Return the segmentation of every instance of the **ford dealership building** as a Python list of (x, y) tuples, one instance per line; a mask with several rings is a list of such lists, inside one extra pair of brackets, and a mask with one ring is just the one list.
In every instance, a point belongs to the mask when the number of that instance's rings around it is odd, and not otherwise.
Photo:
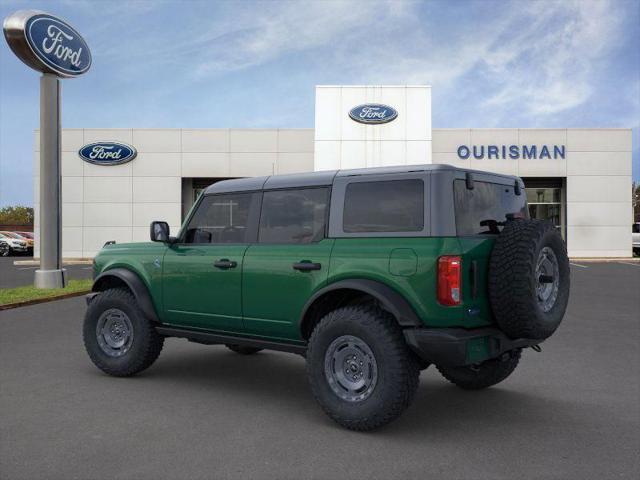
[[(109, 239), (117, 242), (148, 241), (151, 220), (166, 220), (175, 233), (202, 189), (211, 183), (230, 178), (378, 166), (441, 163), (480, 170), (516, 175), (524, 179), (531, 217), (551, 220), (562, 231), (571, 257), (631, 257), (632, 155), (631, 129), (447, 129), (431, 129), (431, 88), (426, 86), (317, 86), (316, 90), (315, 129), (63, 129), (62, 136), (62, 247), (64, 258), (91, 258)], [(36, 131), (34, 174), (36, 257), (39, 249), (39, 139)]]

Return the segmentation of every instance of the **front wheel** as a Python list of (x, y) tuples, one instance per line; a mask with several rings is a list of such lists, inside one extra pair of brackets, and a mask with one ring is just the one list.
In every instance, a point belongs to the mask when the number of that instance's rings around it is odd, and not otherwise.
[(131, 292), (125, 289), (115, 288), (104, 291), (92, 300), (86, 311), (83, 329), (83, 337), (86, 350), (91, 360), (100, 369), (111, 376), (130, 376), (140, 372), (154, 363), (163, 347), (164, 337), (158, 334), (151, 322), (143, 313), (138, 306), (135, 298)]
[(337, 423), (349, 429), (363, 431), (375, 429), (396, 419), (410, 404), (416, 392), (419, 380), (419, 369), (417, 361), (406, 345), (400, 329), (391, 315), (371, 305), (357, 305), (334, 310), (322, 318), (312, 333), (307, 349), (307, 372), (314, 396), (325, 412)]
[(477, 390), (487, 388), (503, 381), (514, 371), (518, 364), (521, 356), (521, 350), (515, 350), (504, 354), (500, 357), (495, 359), (491, 359), (477, 365), (455, 367), (437, 366), (438, 371), (442, 374), (445, 379), (463, 389), (470, 390)]

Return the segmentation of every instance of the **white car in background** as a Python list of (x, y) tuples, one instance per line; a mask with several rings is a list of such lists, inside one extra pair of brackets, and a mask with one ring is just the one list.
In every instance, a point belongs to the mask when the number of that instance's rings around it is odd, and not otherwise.
[(632, 241), (633, 253), (636, 255), (640, 255), (640, 222), (637, 222), (632, 224)]
[(5, 234), (0, 233), (0, 242), (7, 245), (8, 249), (5, 247), (0, 249), (0, 255), (7, 256), (11, 253), (26, 253), (28, 249), (26, 241), (18, 238), (13, 238)]

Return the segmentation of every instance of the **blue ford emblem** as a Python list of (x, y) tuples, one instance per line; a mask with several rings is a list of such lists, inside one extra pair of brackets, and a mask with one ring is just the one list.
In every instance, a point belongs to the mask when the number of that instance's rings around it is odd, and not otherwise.
[(135, 158), (137, 154), (136, 149), (132, 146), (118, 142), (98, 142), (84, 145), (79, 151), (79, 156), (86, 161), (98, 165), (117, 165), (129, 162)]
[(391, 122), (398, 116), (398, 112), (393, 108), (389, 106), (381, 104), (363, 104), (365, 105), (360, 105), (350, 110), (349, 114), (350, 118), (357, 122), (365, 124), (381, 124)]
[(54, 71), (63, 76), (77, 76), (83, 74), (90, 68), (92, 61), (91, 53), (85, 41), (75, 29), (61, 20), (48, 14), (41, 13), (31, 16), (27, 21), (25, 27), (25, 34), (27, 43), (36, 57)]

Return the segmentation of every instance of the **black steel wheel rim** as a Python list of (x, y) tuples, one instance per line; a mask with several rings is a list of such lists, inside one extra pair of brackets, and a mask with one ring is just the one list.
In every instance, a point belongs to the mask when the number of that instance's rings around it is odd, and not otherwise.
[(125, 312), (116, 308), (110, 308), (102, 313), (98, 320), (96, 328), (96, 335), (98, 344), (103, 352), (111, 357), (120, 357), (128, 352), (132, 345), (134, 334), (131, 321)]
[(344, 335), (335, 339), (326, 350), (324, 363), (325, 377), (332, 391), (340, 398), (349, 402), (358, 402), (364, 400), (370, 396), (374, 390), (378, 379), (378, 366), (374, 355), (370, 347), (360, 338), (350, 335)]

